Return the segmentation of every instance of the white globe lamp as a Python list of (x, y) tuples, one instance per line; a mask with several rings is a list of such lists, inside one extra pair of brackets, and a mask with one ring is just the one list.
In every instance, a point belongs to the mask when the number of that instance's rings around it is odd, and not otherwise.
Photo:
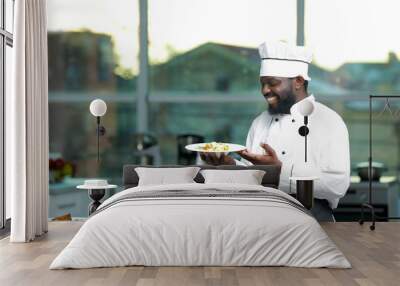
[(100, 118), (106, 114), (107, 108), (106, 102), (100, 99), (94, 99), (90, 104), (89, 109), (92, 115), (96, 117), (97, 121), (97, 127), (96, 131), (97, 135), (97, 160), (99, 163), (99, 137), (104, 135), (106, 131), (104, 126), (100, 126)]

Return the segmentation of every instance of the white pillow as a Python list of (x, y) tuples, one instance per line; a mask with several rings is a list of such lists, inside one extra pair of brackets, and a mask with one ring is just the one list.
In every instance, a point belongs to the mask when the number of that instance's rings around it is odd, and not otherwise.
[(138, 167), (134, 169), (138, 175), (139, 179), (138, 186), (156, 185), (173, 184), (195, 183), (194, 179), (200, 169), (199, 167), (192, 167), (170, 168), (156, 168)]
[(231, 183), (244, 184), (257, 185), (261, 185), (264, 176), (266, 172), (262, 170), (202, 170), (200, 172), (204, 178), (206, 183)]

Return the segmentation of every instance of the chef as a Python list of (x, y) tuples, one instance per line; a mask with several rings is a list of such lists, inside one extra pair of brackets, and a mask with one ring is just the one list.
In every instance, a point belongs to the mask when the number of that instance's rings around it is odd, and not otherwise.
[(312, 53), (304, 47), (291, 45), (281, 42), (276, 43), (264, 43), (259, 46), (259, 52), (261, 59), (260, 79), (261, 87), (261, 92), (268, 104), (268, 109), (255, 118), (248, 133), (246, 144), (247, 149), (238, 153), (243, 158), (239, 161), (229, 156), (216, 157), (210, 154), (201, 153), (201, 158), (209, 164), (265, 165), (272, 164), (281, 165), (280, 183), (279, 189), (288, 193), (296, 193), (296, 183), (288, 179), (292, 176), (303, 176), (304, 172), (305, 152), (305, 142), (304, 137), (300, 135), (298, 130), (304, 123), (304, 116), (299, 112), (298, 108), (302, 101), (310, 101), (315, 109), (308, 118), (309, 133), (307, 137), (307, 166), (312, 166), (312, 175), (319, 177), (314, 182), (314, 206), (311, 211), (319, 221), (334, 221), (332, 210), (337, 207), (340, 198), (344, 196), (350, 184), (350, 161), (348, 131), (341, 117), (334, 111), (316, 100), (313, 95), (309, 95), (307, 91), (308, 83), (311, 79), (308, 74), (308, 67), (312, 57)]

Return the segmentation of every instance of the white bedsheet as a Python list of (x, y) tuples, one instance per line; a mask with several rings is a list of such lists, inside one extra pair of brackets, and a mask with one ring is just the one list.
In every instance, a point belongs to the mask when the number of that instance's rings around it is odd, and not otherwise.
[[(349, 268), (350, 264), (341, 252), (330, 239), (315, 219), (290, 205), (260, 199), (228, 198), (180, 198), (124, 201), (111, 206), (88, 219), (72, 240), (50, 265), (50, 269), (103, 267), (135, 265), (156, 266), (192, 266), (196, 265), (233, 266), (283, 266)], [(210, 184), (180, 184), (175, 185), (135, 187), (117, 194), (105, 201), (100, 208), (131, 192), (162, 190), (202, 190), (206, 189), (229, 190), (262, 190), (279, 194), (291, 200), (293, 198), (278, 190), (255, 185)]]

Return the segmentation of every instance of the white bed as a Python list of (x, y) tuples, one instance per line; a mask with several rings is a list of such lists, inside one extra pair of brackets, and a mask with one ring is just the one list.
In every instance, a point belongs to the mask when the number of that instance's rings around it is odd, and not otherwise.
[(262, 186), (231, 184), (203, 184), (193, 183), (134, 187), (118, 193), (103, 203), (96, 214), (89, 218), (69, 244), (56, 258), (49, 269), (107, 267), (135, 265), (156, 266), (276, 266), (350, 268), (350, 263), (327, 235), (315, 219), (292, 197), (276, 189)]

